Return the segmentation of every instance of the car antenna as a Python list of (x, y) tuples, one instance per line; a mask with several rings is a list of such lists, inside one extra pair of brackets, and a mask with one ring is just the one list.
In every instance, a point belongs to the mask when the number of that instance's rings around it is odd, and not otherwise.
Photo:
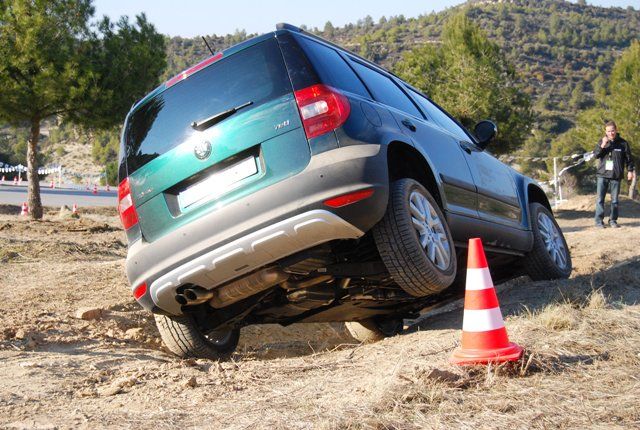
[(207, 47), (213, 56), (214, 55), (215, 55), (214, 51), (212, 49), (204, 36), (201, 36)]

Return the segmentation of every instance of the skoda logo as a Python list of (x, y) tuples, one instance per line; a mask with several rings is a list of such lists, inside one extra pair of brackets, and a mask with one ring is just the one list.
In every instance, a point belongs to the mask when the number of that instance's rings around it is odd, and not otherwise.
[(203, 160), (209, 157), (211, 153), (211, 143), (208, 141), (203, 141), (203, 142), (196, 144), (194, 148), (194, 153), (197, 158), (201, 160)]

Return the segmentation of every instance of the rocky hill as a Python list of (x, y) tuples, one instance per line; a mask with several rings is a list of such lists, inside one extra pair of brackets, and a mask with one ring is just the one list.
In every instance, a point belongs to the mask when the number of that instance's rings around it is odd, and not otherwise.
[[(426, 13), (417, 17), (392, 16), (381, 18), (377, 23), (369, 16), (341, 27), (335, 27), (328, 21), (322, 29), (301, 27), (334, 42), (391, 70), (406, 52), (427, 43), (439, 43), (442, 24), (453, 14), (462, 10), (485, 30), (491, 40), (497, 43), (508, 60), (515, 65), (522, 85), (532, 98), (539, 124), (552, 138), (572, 127), (573, 121), (580, 110), (593, 105), (595, 94), (605, 92), (607, 77), (616, 58), (635, 39), (640, 38), (640, 11), (633, 8), (606, 8), (587, 5), (584, 0), (573, 3), (562, 0), (471, 0), (463, 4), (437, 13)], [(161, 79), (167, 79), (210, 55), (201, 37), (190, 38), (174, 37), (167, 39), (167, 68)], [(117, 151), (118, 129), (98, 140), (81, 142), (93, 146), (92, 159), (99, 169), (107, 163), (114, 163)], [(20, 143), (25, 133), (4, 127), (0, 133), (0, 161), (17, 163), (25, 143)], [(222, 35), (210, 34), (205, 36), (214, 51), (218, 51), (255, 35), (238, 30), (235, 34)], [(61, 155), (77, 152), (62, 141), (47, 143), (46, 137), (42, 144), (47, 149), (47, 162), (58, 163)], [(73, 171), (85, 171), (86, 165), (70, 165)], [(68, 157), (63, 161), (73, 163), (73, 158)]]
[[(562, 110), (572, 119), (576, 111), (592, 103), (592, 96), (603, 84), (602, 77), (609, 73), (616, 57), (635, 39), (640, 38), (640, 11), (630, 8), (606, 8), (587, 5), (584, 1), (576, 3), (560, 0), (485, 0), (467, 2), (459, 6), (436, 13), (431, 13), (409, 18), (403, 16), (383, 17), (377, 23), (369, 16), (342, 27), (335, 27), (328, 21), (322, 29), (314, 28), (308, 30), (340, 45), (391, 70), (405, 52), (426, 43), (438, 43), (442, 24), (452, 14), (466, 8), (466, 13), (485, 30), (491, 40), (497, 43), (519, 72), (523, 84), (535, 101), (538, 110)], [(185, 38), (175, 37), (168, 40), (168, 68), (164, 77), (172, 76), (210, 55), (201, 38)], [(233, 35), (219, 36), (214, 34), (206, 36), (213, 49), (220, 50), (251, 36), (242, 31)]]

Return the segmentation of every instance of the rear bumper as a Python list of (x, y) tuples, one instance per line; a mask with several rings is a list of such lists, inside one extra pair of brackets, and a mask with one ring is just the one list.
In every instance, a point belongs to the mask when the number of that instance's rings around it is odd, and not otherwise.
[[(312, 157), (308, 166), (300, 173), (207, 214), (151, 243), (141, 240), (131, 243), (126, 262), (127, 275), (133, 288), (145, 281), (149, 287), (146, 295), (138, 301), (149, 310), (156, 308), (178, 316), (182, 312), (174, 297), (176, 288), (186, 283), (191, 283), (211, 289), (264, 265), (313, 246), (336, 239), (353, 239), (361, 236), (385, 215), (388, 197), (388, 175), (385, 145), (355, 145), (325, 152)], [(322, 205), (326, 199), (365, 188), (374, 188), (374, 193), (371, 197), (345, 207), (334, 209)]]

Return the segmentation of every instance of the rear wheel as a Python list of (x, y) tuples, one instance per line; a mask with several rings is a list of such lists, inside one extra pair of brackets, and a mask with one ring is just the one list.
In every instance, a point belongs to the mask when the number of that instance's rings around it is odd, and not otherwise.
[(435, 200), (421, 184), (412, 179), (404, 178), (391, 183), (389, 201), (387, 211), (384, 217), (373, 229), (373, 235), (382, 260), (396, 283), (406, 292), (416, 297), (423, 297), (440, 292), (453, 282), (456, 272), (456, 257), (452, 237), (444, 216)]
[(202, 329), (193, 317), (188, 315), (180, 316), (176, 316), (154, 315), (156, 323), (164, 344), (171, 352), (180, 357), (185, 358), (189, 357), (196, 358), (221, 359), (227, 358), (236, 348), (239, 338), (239, 329), (227, 330), (206, 330)]
[(527, 273), (533, 281), (563, 278), (568, 278), (572, 269), (572, 264), (568, 246), (560, 228), (556, 222), (552, 213), (544, 206), (538, 203), (530, 203), (530, 217), (534, 238), (534, 243), (532, 251), (527, 255), (525, 265)]
[(385, 338), (397, 335), (403, 330), (403, 319), (374, 318), (358, 321), (346, 322), (345, 326), (350, 335), (357, 340), (363, 343), (370, 343), (379, 341)]

